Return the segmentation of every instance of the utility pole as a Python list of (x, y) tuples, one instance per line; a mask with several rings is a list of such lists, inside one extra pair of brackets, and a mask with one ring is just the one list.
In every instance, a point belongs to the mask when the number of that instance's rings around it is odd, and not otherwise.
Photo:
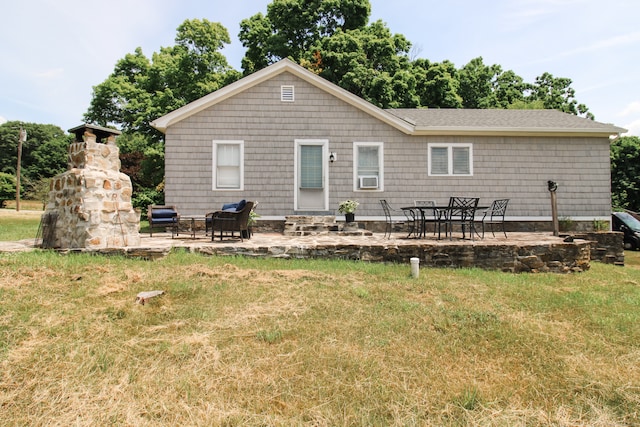
[(20, 211), (20, 182), (21, 168), (22, 146), (23, 142), (26, 142), (27, 136), (27, 132), (21, 127), (20, 129), (18, 143), (17, 161), (16, 174), (16, 211)]

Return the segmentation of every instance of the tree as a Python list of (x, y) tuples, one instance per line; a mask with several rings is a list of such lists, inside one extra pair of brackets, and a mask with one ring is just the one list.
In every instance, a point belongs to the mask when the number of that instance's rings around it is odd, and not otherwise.
[(640, 138), (635, 136), (617, 138), (611, 145), (611, 172), (612, 194), (612, 203), (614, 207), (624, 208), (639, 212), (640, 210)]
[(420, 99), (420, 106), (432, 108), (462, 108), (462, 99), (459, 94), (459, 82), (454, 64), (446, 60), (441, 63), (431, 63), (427, 60), (417, 60), (413, 62), (413, 67), (417, 80), (417, 94)]
[(0, 208), (4, 206), (5, 201), (14, 199), (16, 196), (16, 176), (11, 174), (0, 172)]
[(266, 16), (260, 13), (241, 21), (239, 39), (247, 50), (242, 61), (242, 66), (245, 76), (287, 57), (298, 63), (309, 53), (310, 47), (323, 38), (333, 36), (338, 30), (347, 31), (363, 27), (368, 23), (371, 7), (368, 0), (275, 0), (267, 6)]
[(35, 181), (44, 178), (50, 178), (66, 170), (68, 165), (68, 148), (73, 138), (71, 135), (67, 134), (58, 126), (47, 124), (24, 123), (16, 121), (11, 121), (0, 125), (0, 151), (5, 154), (0, 157), (0, 171), (16, 176), (18, 136), (21, 127), (27, 131), (27, 139), (22, 145), (21, 176), (26, 182), (30, 180)]
[(322, 77), (382, 108), (392, 108), (417, 106), (419, 101), (415, 91), (416, 80), (412, 73), (408, 55), (411, 46), (404, 36), (392, 34), (382, 21), (377, 21), (368, 26), (352, 30), (338, 30), (332, 35), (316, 42), (306, 54), (307, 62), (312, 63)]
[(554, 109), (576, 115), (585, 115), (585, 117), (593, 119), (594, 117), (588, 110), (584, 104), (579, 104), (575, 98), (575, 90), (570, 87), (572, 80), (568, 78), (555, 78), (552, 74), (545, 72), (540, 76), (536, 77), (536, 81), (530, 88), (529, 100), (542, 100), (545, 109)]
[[(240, 73), (230, 67), (221, 51), (225, 45), (231, 43), (227, 29), (220, 24), (205, 20), (194, 19), (185, 21), (178, 27), (174, 46), (162, 47), (148, 59), (139, 48), (117, 62), (112, 73), (105, 81), (94, 87), (91, 103), (84, 117), (86, 121), (104, 126), (116, 126), (124, 132), (118, 139), (121, 155), (123, 171), (131, 177), (135, 192), (134, 203), (137, 207), (143, 207), (147, 202), (162, 203), (162, 195), (157, 189), (164, 177), (164, 154), (163, 135), (149, 125), (153, 120), (214, 91), (240, 78)], [(135, 199), (136, 195), (141, 195), (138, 205)]]
[(151, 141), (160, 141), (163, 135), (149, 125), (153, 120), (238, 79), (241, 75), (231, 68), (220, 51), (230, 40), (228, 32), (221, 24), (202, 19), (185, 20), (177, 29), (176, 45), (171, 47), (162, 47), (159, 52), (153, 54), (151, 60), (145, 56), (140, 48), (118, 61), (112, 74), (102, 83), (94, 87), (92, 99), (89, 108), (84, 117), (86, 121), (106, 126), (116, 126), (124, 132), (138, 132), (149, 137)]
[(485, 66), (481, 57), (473, 59), (459, 70), (457, 74), (459, 82), (459, 89), (458, 93), (462, 99), (462, 104), (463, 108), (494, 108), (498, 107), (498, 102), (496, 94), (496, 83), (502, 71), (501, 67), (497, 65), (489, 66)]

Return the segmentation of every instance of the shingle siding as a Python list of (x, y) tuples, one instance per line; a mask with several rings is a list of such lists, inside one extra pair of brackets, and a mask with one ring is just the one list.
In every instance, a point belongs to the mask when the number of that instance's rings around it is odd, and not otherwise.
[[(385, 198), (395, 207), (412, 204), (414, 199), (433, 199), (445, 205), (451, 195), (480, 196), (482, 205), (487, 205), (495, 198), (510, 198), (509, 217), (551, 217), (547, 179), (559, 182), (558, 197), (559, 215), (569, 217), (604, 217), (610, 213), (609, 142), (607, 138), (535, 137), (517, 137), (415, 136), (407, 135), (290, 73), (285, 72), (192, 115), (168, 127), (166, 131), (166, 203), (177, 205), (183, 214), (202, 214), (220, 208), (223, 203), (243, 199), (259, 201), (258, 212), (263, 216), (286, 216), (294, 213), (294, 140), (299, 139), (325, 139), (329, 141), (329, 151), (336, 152), (338, 160), (329, 166), (329, 208), (336, 211), (339, 201), (349, 198), (359, 199), (358, 217), (382, 217), (379, 199)], [(244, 191), (212, 191), (212, 140), (244, 140)], [(353, 191), (353, 142), (384, 142), (384, 192)], [(473, 143), (473, 177), (428, 177), (428, 144), (435, 143)], [(295, 102), (280, 102), (280, 87), (284, 85), (295, 85)]]

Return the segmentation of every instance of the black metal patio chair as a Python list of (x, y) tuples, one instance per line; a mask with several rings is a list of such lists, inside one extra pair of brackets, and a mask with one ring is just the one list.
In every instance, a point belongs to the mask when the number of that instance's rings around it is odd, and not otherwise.
[[(385, 215), (385, 238), (390, 237), (393, 230), (394, 223), (393, 218), (393, 214), (400, 211), (391, 207), (389, 203), (384, 199), (379, 199)], [(411, 210), (406, 210), (401, 210), (405, 217), (407, 222), (408, 230), (408, 237), (409, 237), (416, 232), (416, 222), (418, 218), (415, 211)], [(402, 221), (396, 221), (395, 224), (402, 224)]]
[(435, 209), (436, 204), (435, 200), (414, 200), (414, 205), (418, 208), (420, 208), (420, 212), (422, 216), (420, 223), (420, 227), (419, 234), (425, 237), (426, 231), (426, 224), (430, 223), (433, 224), (433, 233), (435, 236), (436, 230), (436, 225), (438, 221), (439, 214), (436, 208)]
[(474, 240), (475, 227), (474, 225), (476, 209), (480, 198), (468, 197), (451, 197), (446, 212), (440, 214), (441, 218), (439, 222), (439, 227), (443, 221), (446, 227), (445, 234), (448, 234), (451, 241), (452, 237), (453, 225), (460, 226), (462, 237), (464, 240), (467, 230), (472, 240)]
[(505, 221), (505, 216), (508, 204), (510, 199), (498, 199), (493, 201), (490, 207), (484, 211), (482, 219), (482, 236), (484, 239), (485, 229), (485, 224), (488, 224), (491, 230), (493, 236), (495, 237), (493, 226), (496, 225), (500, 225), (505, 236), (506, 239), (507, 236), (504, 225)]

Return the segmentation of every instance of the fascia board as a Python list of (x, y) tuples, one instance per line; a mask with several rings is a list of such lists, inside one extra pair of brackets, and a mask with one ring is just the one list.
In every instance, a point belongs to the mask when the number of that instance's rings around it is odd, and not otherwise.
[(610, 130), (594, 129), (552, 128), (547, 128), (543, 129), (537, 128), (475, 128), (475, 129), (464, 127), (421, 127), (417, 126), (413, 134), (417, 136), (533, 136), (560, 136), (565, 137), (569, 136), (584, 137), (604, 137), (619, 136), (619, 131), (626, 132), (626, 129), (618, 128), (614, 127)]

